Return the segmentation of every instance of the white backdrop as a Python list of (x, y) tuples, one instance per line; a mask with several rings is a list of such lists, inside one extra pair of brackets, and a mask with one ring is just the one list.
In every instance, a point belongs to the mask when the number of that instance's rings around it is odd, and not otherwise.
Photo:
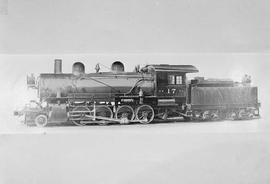
[[(270, 74), (270, 11), (269, 0), (130, 0), (0, 0), (0, 154), (0, 184), (71, 183), (188, 183), (265, 183), (270, 184), (270, 128), (269, 124), (270, 88), (269, 84)], [(29, 100), (36, 97), (36, 93), (26, 90), (26, 74), (53, 72), (53, 63), (56, 58), (63, 59), (63, 72), (70, 72), (72, 63), (78, 61), (86, 63), (86, 72), (93, 72), (96, 62), (108, 66), (117, 59), (125, 63), (126, 71), (132, 71), (137, 64), (193, 64), (201, 71), (188, 77), (201, 76), (215, 78), (231, 78), (239, 81), (244, 74), (252, 75), (253, 84), (259, 87), (259, 98), (262, 104), (261, 112), (262, 118), (258, 120), (242, 121), (172, 123), (124, 126), (50, 127), (42, 129), (22, 125), (13, 115), (13, 110), (23, 105)]]
[(135, 53), (192, 52), (268, 52), (270, 45), (269, 0), (263, 0), (255, 1), (253, 0), (226, 0), (222, 1), (210, 0), (146, 0), (79, 0), (81, 1), (73, 0), (29, 0), (25, 1), (17, 0), (10, 0), (5, 4), (6, 0), (2, 0), (2, 6), (6, 6), (7, 13), (0, 15), (0, 53), (42, 54), (83, 53)]

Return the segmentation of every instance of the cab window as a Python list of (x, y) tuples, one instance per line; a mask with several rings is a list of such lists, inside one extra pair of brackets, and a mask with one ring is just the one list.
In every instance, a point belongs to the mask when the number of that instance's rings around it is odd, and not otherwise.
[(182, 76), (176, 76), (176, 84), (179, 84), (177, 85), (182, 84)]
[(168, 84), (170, 84), (174, 85), (175, 83), (175, 76), (173, 75), (168, 75)]
[(173, 85), (179, 85), (183, 84), (183, 80), (181, 75), (168, 75), (168, 84)]

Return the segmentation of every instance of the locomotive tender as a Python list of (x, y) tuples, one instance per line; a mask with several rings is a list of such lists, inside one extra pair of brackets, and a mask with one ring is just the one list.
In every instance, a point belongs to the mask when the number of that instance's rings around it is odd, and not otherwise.
[(72, 69), (72, 73), (62, 73), (62, 60), (56, 59), (54, 65), (54, 73), (42, 73), (36, 80), (33, 75), (27, 78), (27, 83), (28, 87), (37, 89), (38, 93), (39, 101), (33, 101), (24, 107), (23, 111), (16, 111), (14, 115), (24, 115), (26, 125), (35, 124), (38, 126), (45, 126), (49, 123), (60, 123), (70, 121), (77, 125), (84, 125), (92, 123), (103, 125), (110, 123), (115, 123), (126, 124), (134, 122), (139, 122), (145, 124), (152, 122), (155, 119), (167, 120), (177, 118), (182, 118), (186, 120), (200, 120), (249, 119), (259, 117), (259, 111), (258, 92), (257, 87), (250, 86), (250, 80), (237, 83), (230, 80), (206, 80), (203, 78), (196, 78), (190, 81), (187, 80), (186, 74), (198, 72), (197, 68), (191, 65), (147, 65), (140, 69), (138, 66), (134, 72), (124, 72), (124, 66), (121, 62), (117, 61), (112, 64), (110, 72), (99, 72), (100, 68), (97, 63), (96, 73), (85, 74), (85, 64), (78, 62), (74, 63)]

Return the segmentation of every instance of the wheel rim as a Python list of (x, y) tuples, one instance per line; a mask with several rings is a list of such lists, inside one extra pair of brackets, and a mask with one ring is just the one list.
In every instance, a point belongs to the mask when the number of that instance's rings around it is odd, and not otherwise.
[[(103, 105), (101, 106), (96, 106), (95, 109), (96, 113), (94, 114), (97, 116), (109, 118), (112, 118), (113, 116), (112, 110), (107, 106)], [(98, 124), (102, 125), (106, 125), (110, 122), (109, 121), (100, 119), (97, 118), (96, 120)]]
[(237, 119), (237, 113), (233, 111), (233, 112), (230, 113), (230, 119), (235, 120)]
[(78, 126), (83, 126), (87, 124), (88, 123), (84, 121), (88, 118), (84, 115), (90, 115), (90, 112), (89, 108), (88, 108), (84, 106), (77, 106), (79, 107), (75, 107), (72, 111), (72, 114), (73, 118), (71, 119), (74, 124)]
[(203, 121), (209, 120), (210, 118), (210, 116), (209, 111), (205, 111), (202, 113), (202, 117), (201, 117)]
[(154, 111), (152, 107), (148, 105), (141, 105), (143, 106), (139, 106), (136, 111), (136, 121), (137, 119), (140, 123), (144, 124), (147, 124), (151, 122), (154, 118)]
[(216, 121), (220, 119), (219, 116), (220, 113), (217, 111), (216, 112), (212, 112), (211, 115), (211, 120)]
[(238, 113), (238, 117), (239, 119), (243, 119), (245, 114), (245, 112), (242, 108)]
[(35, 124), (39, 127), (45, 127), (47, 124), (48, 123), (48, 119), (46, 115), (38, 115), (35, 119)]
[(127, 105), (122, 106), (118, 107), (117, 111), (116, 112), (116, 118), (122, 120), (120, 123), (122, 122), (123, 124), (125, 123), (129, 123), (130, 120), (133, 120), (135, 115), (134, 116), (134, 111), (132, 107)]

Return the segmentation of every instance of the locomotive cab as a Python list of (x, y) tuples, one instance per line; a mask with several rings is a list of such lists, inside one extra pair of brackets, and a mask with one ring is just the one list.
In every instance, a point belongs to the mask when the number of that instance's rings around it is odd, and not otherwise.
[(150, 67), (153, 68), (155, 75), (156, 80), (155, 83), (156, 88), (155, 89), (155, 96), (157, 96), (158, 103), (158, 106), (181, 106), (186, 103), (187, 99), (187, 88), (186, 75), (187, 73), (191, 73), (198, 72), (197, 68), (191, 65), (166, 65), (160, 64), (162, 65), (149, 65), (148, 68)]
[(157, 95), (161, 97), (178, 97), (185, 96), (184, 91), (180, 90), (186, 88), (186, 75), (185, 73), (173, 72), (157, 72)]

